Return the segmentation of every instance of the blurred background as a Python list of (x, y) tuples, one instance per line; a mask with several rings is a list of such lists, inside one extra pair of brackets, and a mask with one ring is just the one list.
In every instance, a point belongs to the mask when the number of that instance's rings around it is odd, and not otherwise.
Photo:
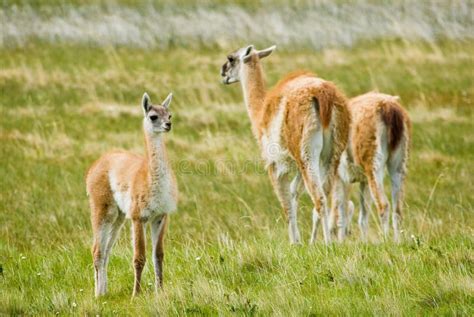
[[(11, 314), (241, 314), (246, 315), (377, 314), (473, 314), (473, 229), (474, 111), (474, 4), (472, 0), (436, 1), (369, 1), (244, 1), (87, 1), (14, 1), (0, 0), (0, 217), (0, 313)], [(403, 244), (399, 247), (380, 241), (375, 212), (371, 218), (371, 245), (358, 244), (357, 223), (353, 223), (353, 233), (346, 244), (328, 248), (321, 245), (292, 248), (288, 245), (285, 221), (260, 159), (239, 85), (225, 86), (220, 83), (220, 68), (228, 53), (251, 43), (260, 49), (276, 44), (278, 50), (263, 62), (269, 88), (288, 71), (306, 69), (336, 83), (350, 97), (373, 90), (400, 96), (413, 121), (413, 138), (406, 192)], [(153, 293), (151, 260), (144, 274), (145, 295), (130, 303), (132, 280), (130, 234), (126, 225), (109, 265), (109, 295), (103, 300), (93, 300), (93, 271), (90, 253), (91, 233), (84, 177), (87, 167), (105, 151), (120, 148), (143, 153), (140, 99), (145, 90), (156, 103), (173, 91), (173, 131), (167, 137), (167, 147), (178, 178), (181, 194), (178, 214), (173, 215), (168, 233), (165, 266), (165, 292), (156, 299)], [(308, 197), (303, 197), (298, 218), (304, 239), (309, 239), (311, 206)]]
[(244, 43), (251, 42), (257, 45), (266, 45), (271, 41), (287, 49), (312, 49), (319, 50), (331, 47), (349, 47), (363, 40), (374, 40), (384, 38), (402, 38), (406, 40), (421, 40), (432, 42), (440, 38), (455, 40), (472, 39), (472, 3), (468, 1), (363, 1), (311, 1), (305, 0), (289, 1), (203, 1), (195, 2), (187, 0), (169, 1), (68, 1), (4, 1), (2, 13), (3, 29), (1, 41), (3, 46), (26, 46), (32, 39), (52, 44), (69, 43), (105, 47), (112, 45), (143, 49), (148, 48), (172, 49), (178, 47), (197, 49), (233, 48)]

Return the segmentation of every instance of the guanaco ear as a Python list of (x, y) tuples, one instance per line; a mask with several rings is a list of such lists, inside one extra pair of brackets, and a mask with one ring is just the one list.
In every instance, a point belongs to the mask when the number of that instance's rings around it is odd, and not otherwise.
[(146, 92), (145, 92), (142, 98), (142, 105), (145, 116), (146, 115), (150, 109), (151, 105), (151, 101), (150, 98)]
[(241, 58), (244, 63), (248, 63), (246, 62), (250, 61), (252, 55), (251, 54), (254, 47), (253, 45), (250, 45), (245, 48), (244, 53), (243, 53)]
[(262, 50), (258, 51), (258, 53), (257, 53), (260, 59), (261, 59), (268, 56), (276, 49), (276, 45), (274, 45), (270, 47)]
[(172, 100), (172, 93), (169, 93), (169, 94), (166, 98), (162, 103), (162, 106), (166, 107), (164, 108), (169, 108), (169, 106)]

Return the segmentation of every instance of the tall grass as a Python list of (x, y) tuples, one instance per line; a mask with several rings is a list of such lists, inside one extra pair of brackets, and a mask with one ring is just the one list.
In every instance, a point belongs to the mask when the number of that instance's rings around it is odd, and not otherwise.
[[(404, 242), (399, 246), (380, 242), (375, 214), (371, 219), (370, 245), (359, 244), (357, 226), (353, 223), (353, 234), (345, 244), (292, 247), (288, 246), (285, 221), (260, 161), (238, 85), (224, 87), (219, 82), (219, 67), (228, 51), (174, 49), (96, 48), (72, 45), (31, 44), (30, 49), (4, 48), (0, 49), (0, 141), (0, 268), (0, 314), (101, 314), (106, 315), (169, 314), (309, 315), (313, 314), (382, 315), (473, 314), (474, 284), (473, 185), (472, 180), (474, 139), (470, 133), (474, 123), (472, 72), (474, 46), (472, 42), (409, 43), (404, 41), (380, 41), (347, 49), (329, 49), (319, 53), (297, 52), (277, 52), (263, 62), (269, 83), (273, 85), (285, 72), (298, 68), (314, 70), (322, 77), (333, 80), (351, 96), (373, 89), (400, 95), (413, 120), (413, 138), (403, 226)], [(90, 253), (91, 230), (83, 177), (86, 169), (101, 153), (116, 148), (124, 148), (137, 153), (143, 153), (139, 100), (144, 90), (155, 100), (161, 99), (170, 91), (174, 92), (173, 110), (174, 130), (167, 136), (170, 158), (177, 173), (180, 192), (179, 212), (172, 217), (166, 243), (165, 270), (165, 291), (156, 297), (150, 260), (144, 274), (144, 295), (130, 301), (132, 279), (130, 233), (127, 225), (113, 253), (109, 271), (109, 295), (98, 300), (93, 297), (93, 271)], [(303, 238), (309, 238), (311, 206), (308, 197), (303, 197), (299, 215)]]

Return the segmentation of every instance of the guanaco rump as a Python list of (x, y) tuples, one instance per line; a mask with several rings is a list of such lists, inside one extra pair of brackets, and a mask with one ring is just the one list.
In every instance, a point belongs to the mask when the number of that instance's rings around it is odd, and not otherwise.
[[(228, 55), (227, 60), (221, 69), (224, 84), (241, 83), (244, 99), (254, 135), (258, 141), (273, 187), (287, 217), (290, 243), (300, 243), (300, 235), (297, 223), (297, 202), (301, 187), (301, 179), (314, 204), (310, 243), (315, 242), (319, 220), (322, 220), (324, 239), (328, 244), (331, 239), (328, 226), (328, 218), (329, 214), (327, 201), (342, 153), (347, 144), (350, 122), (350, 115), (345, 97), (334, 84), (305, 71), (290, 73), (285, 77), (271, 90), (267, 92), (261, 60), (274, 52), (275, 46), (258, 51), (251, 44)], [(292, 180), (290, 178), (292, 169), (298, 171)]]
[(398, 97), (380, 93), (371, 92), (354, 98), (349, 101), (349, 108), (352, 118), (349, 141), (347, 147), (342, 156), (337, 178), (335, 182), (330, 227), (332, 227), (337, 216), (338, 234), (343, 237), (352, 217), (353, 205), (348, 198), (351, 183), (360, 182), (360, 212), (358, 221), (362, 240), (367, 241), (368, 219), (371, 195), (374, 202), (380, 218), (384, 237), (387, 238), (389, 231), (389, 220), (390, 206), (384, 191), (384, 171), (386, 166), (390, 177), (391, 185), (393, 238), (395, 242), (400, 242), (400, 225), (403, 203), (403, 187), (407, 169), (411, 124), (407, 113), (398, 101)]
[(140, 292), (141, 275), (146, 261), (145, 238), (145, 225), (150, 221), (155, 277), (155, 286), (157, 290), (162, 286), (163, 278), (163, 241), (169, 214), (177, 209), (177, 188), (175, 176), (168, 161), (163, 134), (171, 131), (171, 115), (169, 108), (172, 97), (171, 92), (161, 105), (152, 105), (149, 96), (145, 93), (142, 99), (142, 105), (144, 117), (143, 126), (146, 148), (144, 157), (123, 151), (112, 152), (104, 155), (91, 166), (87, 173), (86, 180), (86, 186), (91, 208), (91, 219), (93, 231), (93, 243), (92, 252), (95, 271), (95, 296), (106, 294), (107, 284), (107, 267), (111, 250), (119, 234), (121, 228), (126, 218), (131, 219), (134, 251), (133, 262), (135, 276), (133, 292), (134, 296)]

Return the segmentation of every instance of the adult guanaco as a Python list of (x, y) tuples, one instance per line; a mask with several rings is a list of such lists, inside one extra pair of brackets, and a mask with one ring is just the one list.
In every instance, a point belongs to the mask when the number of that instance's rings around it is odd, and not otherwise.
[[(319, 220), (322, 220), (325, 243), (329, 243), (331, 239), (328, 226), (328, 210), (327, 201), (340, 158), (348, 139), (350, 116), (345, 97), (335, 85), (308, 72), (301, 71), (288, 74), (272, 89), (267, 92), (261, 60), (274, 52), (275, 46), (262, 50), (257, 50), (250, 45), (230, 53), (221, 69), (224, 84), (241, 83), (245, 102), (252, 126), (252, 131), (258, 142), (269, 173), (272, 184), (288, 220), (290, 243), (300, 243), (300, 235), (297, 223), (297, 202), (302, 180), (314, 204), (311, 243), (315, 241)], [(290, 178), (292, 166), (296, 167), (296, 175), (291, 182)]]
[(391, 185), (393, 238), (395, 242), (400, 242), (400, 225), (403, 203), (403, 186), (406, 175), (409, 150), (411, 123), (408, 114), (399, 102), (399, 97), (375, 92), (371, 92), (349, 100), (349, 107), (352, 117), (352, 121), (347, 148), (342, 155), (334, 190), (333, 203), (333, 209), (331, 215), (330, 228), (334, 224), (337, 216), (338, 235), (343, 238), (352, 215), (353, 206), (348, 197), (351, 183), (360, 182), (360, 205), (359, 224), (362, 240), (367, 241), (368, 219), (371, 196), (381, 220), (383, 234), (386, 238), (389, 233), (389, 222), (390, 206), (384, 191), (384, 171), (386, 167), (390, 176)]

